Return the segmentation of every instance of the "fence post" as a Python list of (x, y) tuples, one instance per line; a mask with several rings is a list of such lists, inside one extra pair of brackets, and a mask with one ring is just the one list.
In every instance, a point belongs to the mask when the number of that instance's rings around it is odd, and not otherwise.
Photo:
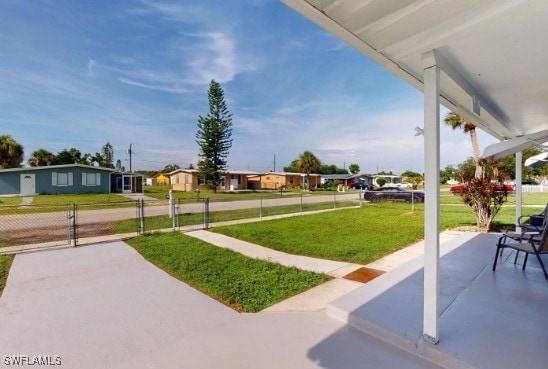
[(175, 211), (175, 216), (174, 216), (176, 220), (175, 225), (175, 227), (178, 231), (179, 229), (179, 222), (180, 206), (181, 198), (177, 199), (177, 204), (176, 204), (174, 209)]
[(301, 194), (300, 197), (300, 212), (302, 216), (303, 210), (303, 194)]
[(71, 245), (72, 241), (71, 240), (71, 227), (72, 229), (71, 222), (71, 212), (70, 203), (67, 203), (67, 244), (70, 245)]
[(73, 234), (73, 246), (76, 247), (78, 243), (78, 235), (77, 228), (78, 224), (77, 219), (77, 204), (73, 204), (72, 224)]
[(209, 227), (209, 197), (206, 197), (204, 201), (204, 230), (207, 230)]
[(144, 215), (144, 203), (143, 199), (139, 199), (137, 204), (138, 208), (138, 214), (139, 228), (138, 232), (139, 234), (143, 234), (145, 232)]
[(333, 195), (333, 201), (334, 209), (336, 209), (336, 193), (338, 192), (334, 191), (333, 193), (334, 197)]
[(172, 218), (173, 218), (173, 207), (172, 209), (173, 201), (173, 196), (172, 191), (170, 188), (168, 196), (169, 204), (169, 217)]
[(171, 189), (170, 191), (170, 213), (172, 220), (172, 231), (175, 231), (176, 223), (175, 204), (175, 202), (171, 194)]

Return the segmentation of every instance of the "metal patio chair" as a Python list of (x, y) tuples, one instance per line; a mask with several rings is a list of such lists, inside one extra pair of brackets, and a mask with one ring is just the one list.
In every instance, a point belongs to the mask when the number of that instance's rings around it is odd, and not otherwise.
[(545, 227), (541, 234), (525, 234), (519, 238), (505, 234), (500, 237), (497, 244), (497, 248), (492, 270), (496, 270), (497, 261), (500, 253), (503, 249), (508, 248), (516, 250), (516, 252), (524, 252), (525, 254), (522, 270), (525, 270), (529, 254), (535, 254), (541, 268), (542, 268), (546, 280), (548, 283), (548, 274), (544, 264), (540, 255), (543, 254), (548, 254), (548, 227)]
[(535, 214), (524, 216), (520, 216), (518, 219), (518, 227), (521, 227), (522, 233), (531, 232), (535, 232), (542, 233), (548, 221), (548, 203), (540, 214)]

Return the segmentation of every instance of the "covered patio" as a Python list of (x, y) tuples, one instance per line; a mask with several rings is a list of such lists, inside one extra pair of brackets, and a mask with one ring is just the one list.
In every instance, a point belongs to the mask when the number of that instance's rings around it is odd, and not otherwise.
[[(512, 347), (508, 360), (533, 354), (534, 341), (546, 342), (548, 322), (541, 314), (531, 314), (530, 308), (536, 300), (546, 312), (546, 285), (536, 287), (529, 274), (534, 273), (530, 267), (522, 277), (500, 277), (507, 269), (489, 273), (485, 267), (489, 262), (487, 258), (466, 286), (452, 304), (448, 305), (445, 297), (452, 292), (452, 280), (469, 267), (466, 263), (454, 268), (440, 260), (439, 224), (440, 122), (440, 103), (501, 141), (486, 150), (484, 157), (495, 159), (515, 153), (517, 163), (521, 163), (521, 150), (534, 145), (544, 150), (543, 144), (548, 140), (548, 74), (545, 69), (548, 61), (548, 50), (545, 46), (545, 36), (548, 32), (548, 2), (541, 0), (477, 0), (463, 1), (439, 0), (282, 0), (290, 7), (376, 62), (395, 75), (424, 93), (424, 125), (425, 207), (425, 249), (422, 276), (413, 278), (413, 296), (421, 296), (420, 314), (415, 313), (403, 320), (396, 319), (396, 334), (408, 338), (417, 345), (417, 335), (422, 337), (420, 346), (429, 352), (441, 352), (450, 345), (458, 358), (466, 350), (486, 351), (476, 340), (483, 337), (483, 342), (501, 342), (502, 346), (495, 345), (492, 352), (503, 352), (505, 346)], [(494, 330), (497, 324), (490, 325), (482, 335), (478, 328), (484, 320), (467, 319), (475, 316), (494, 317), (497, 310), (498, 327), (520, 321), (522, 335)], [(362, 305), (370, 306), (366, 295), (347, 312), (349, 324), (361, 320)], [(521, 164), (516, 169), (517, 196), (516, 219), (521, 215)], [(407, 290), (395, 289), (391, 294), (401, 293), (401, 299), (395, 298), (391, 301), (399, 307), (405, 307)], [(538, 346), (534, 362), (546, 365), (548, 354)], [(523, 305), (515, 308), (516, 314), (507, 315), (499, 306)], [(503, 360), (499, 365), (477, 364), (481, 367), (505, 367)], [(468, 263), (473, 265), (476, 253), (468, 255)], [(534, 325), (540, 325), (543, 331), (533, 334)], [(495, 243), (486, 239), (478, 249)], [(474, 286), (482, 285), (482, 293), (474, 292)], [(466, 330), (455, 336), (457, 328), (470, 327)], [(413, 326), (412, 332), (406, 331), (407, 323)], [(513, 367), (527, 367), (524, 361)], [(485, 254), (485, 258), (494, 253), (494, 249)], [(473, 306), (475, 313), (466, 314)], [(457, 314), (458, 306), (465, 310)], [(518, 341), (520, 349), (513, 349)]]

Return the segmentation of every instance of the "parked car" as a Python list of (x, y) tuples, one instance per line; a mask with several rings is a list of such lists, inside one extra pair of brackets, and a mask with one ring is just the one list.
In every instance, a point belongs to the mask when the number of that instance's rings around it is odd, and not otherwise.
[(374, 188), (373, 185), (370, 185), (363, 182), (355, 182), (357, 183), (353, 183), (350, 187), (354, 189), (372, 190)]
[[(504, 191), (507, 193), (514, 193), (515, 189), (514, 185), (508, 184), (497, 184), (495, 187), (495, 191)], [(450, 187), (450, 192), (454, 194), (458, 194), (463, 192), (466, 188), (466, 184), (458, 184)]]
[(424, 191), (408, 191), (403, 189), (399, 187), (382, 187), (384, 188), (375, 189), (371, 191), (366, 191), (364, 194), (364, 199), (374, 203), (382, 201), (397, 201), (412, 202), (410, 201), (419, 202), (424, 202)]

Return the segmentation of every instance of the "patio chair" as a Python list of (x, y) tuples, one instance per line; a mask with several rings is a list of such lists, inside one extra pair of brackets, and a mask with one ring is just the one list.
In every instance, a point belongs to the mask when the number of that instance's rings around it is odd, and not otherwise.
[(541, 234), (524, 235), (520, 238), (516, 238), (505, 234), (500, 237), (497, 244), (497, 248), (492, 270), (495, 271), (500, 251), (506, 248), (514, 249), (517, 252), (521, 251), (525, 253), (525, 257), (523, 263), (522, 270), (525, 270), (529, 254), (535, 254), (540, 266), (543, 271), (546, 280), (548, 283), (548, 274), (544, 264), (540, 255), (543, 254), (548, 254), (548, 227), (545, 227)]
[[(537, 235), (533, 238), (537, 239), (538, 235), (542, 233), (548, 223), (548, 203), (544, 209), (542, 213), (523, 216), (518, 217), (518, 224), (516, 228), (520, 227), (521, 232), (517, 232), (507, 231), (504, 235), (515, 240), (518, 241), (525, 237), (529, 237), (533, 235)], [(519, 251), (516, 250), (516, 256), (515, 254), (514, 264), (516, 264), (519, 256)], [(500, 256), (502, 256), (502, 247), (500, 251)], [(530, 221), (527, 224), (527, 222), (526, 218)]]
[(548, 219), (548, 203), (541, 214), (534, 214), (526, 216), (520, 216), (518, 219), (518, 226), (521, 227), (522, 233), (529, 232), (534, 232), (541, 233), (546, 226)]

